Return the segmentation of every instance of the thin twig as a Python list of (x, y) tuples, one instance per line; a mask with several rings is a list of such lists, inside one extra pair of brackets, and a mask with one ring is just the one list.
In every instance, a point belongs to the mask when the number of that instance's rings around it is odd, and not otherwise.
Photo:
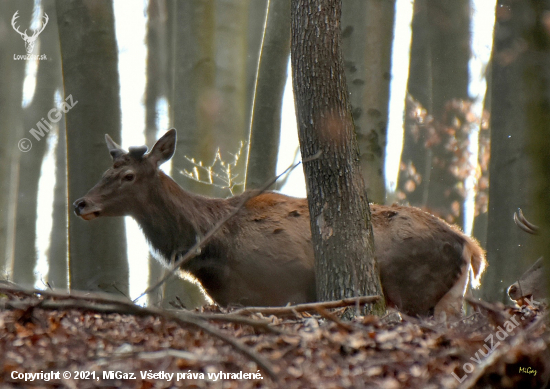
[(353, 331), (353, 326), (340, 320), (338, 317), (327, 310), (323, 307), (319, 306), (314, 309), (322, 316), (322, 317), (335, 323), (341, 328), (348, 331)]

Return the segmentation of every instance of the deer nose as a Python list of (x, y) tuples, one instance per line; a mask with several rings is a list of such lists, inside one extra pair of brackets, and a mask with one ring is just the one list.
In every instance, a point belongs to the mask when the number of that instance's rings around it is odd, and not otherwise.
[(81, 212), (86, 206), (87, 205), (85, 200), (83, 198), (76, 200), (73, 204), (75, 214), (78, 216), (80, 216)]

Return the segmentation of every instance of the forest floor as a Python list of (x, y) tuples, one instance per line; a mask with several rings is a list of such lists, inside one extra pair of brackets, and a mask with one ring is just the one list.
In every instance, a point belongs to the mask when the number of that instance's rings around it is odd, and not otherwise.
[(250, 310), (222, 311), (214, 305), (196, 311), (186, 312), (137, 307), (127, 300), (92, 294), (23, 290), (12, 284), (0, 282), (0, 388), (162, 388), (175, 387), (198, 388), (424, 388), (545, 388), (550, 378), (550, 332), (546, 310), (540, 306), (517, 308), (472, 301), (478, 311), (462, 320), (445, 324), (402, 316), (394, 312), (384, 317), (360, 316), (348, 322), (338, 318), (346, 308), (322, 308), (255, 312)]

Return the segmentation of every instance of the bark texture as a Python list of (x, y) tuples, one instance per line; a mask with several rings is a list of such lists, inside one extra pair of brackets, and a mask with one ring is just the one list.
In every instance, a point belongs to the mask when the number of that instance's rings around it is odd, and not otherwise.
[[(65, 97), (72, 96), (73, 106), (66, 114), (68, 185), (69, 202), (76, 200), (90, 189), (108, 166), (107, 152), (103, 135), (107, 132), (120, 143), (120, 88), (118, 76), (118, 58), (114, 24), (114, 14), (112, 0), (74, 2), (66, 0), (57, 0), (56, 4), (61, 48)], [(69, 206), (69, 259), (70, 285), (71, 289), (100, 290), (128, 294), (128, 280), (129, 274), (127, 256), (124, 219), (107, 218), (98, 222), (86, 222), (76, 219)]]
[[(359, 163), (358, 147), (354, 129), (343, 66), (340, 29), (341, 1), (333, 0), (292, 0), (292, 33), (291, 48), (294, 92), (296, 104), (300, 143), (308, 194), (312, 239), (314, 245), (317, 295), (320, 300), (328, 300), (360, 295), (381, 294), (379, 275), (373, 252), (373, 236), (367, 197)], [(375, 313), (382, 313), (385, 309), (383, 303), (374, 306)]]

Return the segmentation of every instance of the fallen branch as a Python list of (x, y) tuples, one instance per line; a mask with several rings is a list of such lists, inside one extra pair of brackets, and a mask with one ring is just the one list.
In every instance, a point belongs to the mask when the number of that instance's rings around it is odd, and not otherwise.
[[(88, 301), (92, 296), (87, 294), (83, 297), (77, 297), (83, 292), (62, 295), (60, 292), (46, 291), (42, 291), (34, 289), (18, 289), (12, 286), (0, 286), (0, 291), (28, 293), (37, 294), (50, 295), (55, 294), (57, 298), (62, 297), (62, 301), (54, 301), (47, 299), (41, 300), (35, 303), (31, 303), (22, 301), (5, 301), (3, 305), (7, 308), (25, 310), (29, 308), (52, 309), (70, 309), (87, 310), (96, 312), (109, 313), (129, 314), (137, 316), (155, 316), (176, 322), (180, 325), (192, 325), (217, 338), (230, 345), (253, 361), (276, 382), (278, 378), (270, 363), (257, 353), (236, 339), (227, 335), (206, 323), (201, 318), (190, 312), (181, 312), (177, 314), (152, 307), (147, 308), (136, 305), (127, 300), (122, 300), (116, 297), (110, 298), (106, 296), (95, 296), (95, 302)], [(97, 300), (103, 300), (98, 304)]]
[(380, 299), (380, 296), (362, 296), (364, 297), (350, 298), (334, 301), (309, 303), (280, 307), (246, 307), (233, 312), (233, 314), (238, 314), (242, 315), (247, 314), (261, 313), (265, 315), (283, 315), (292, 314), (295, 312), (317, 311), (318, 308), (327, 309), (351, 306), (357, 304), (361, 305), (374, 303)]

